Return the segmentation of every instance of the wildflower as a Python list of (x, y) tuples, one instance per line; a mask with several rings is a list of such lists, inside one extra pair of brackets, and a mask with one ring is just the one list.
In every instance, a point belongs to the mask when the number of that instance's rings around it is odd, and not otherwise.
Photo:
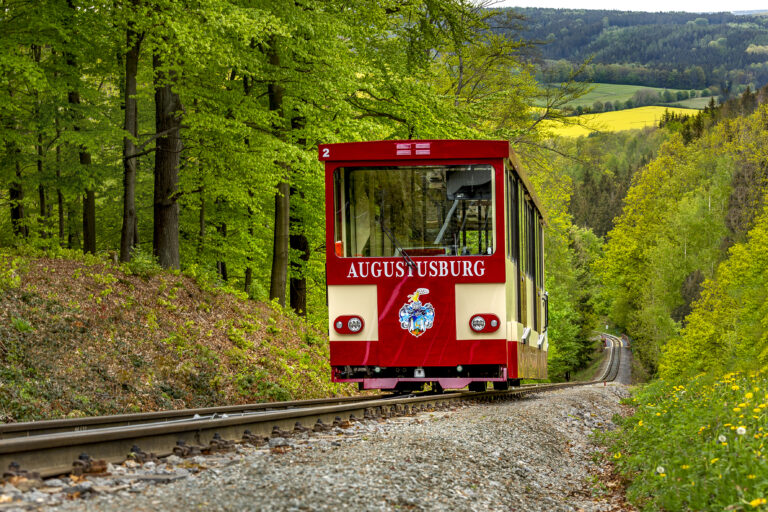
[(757, 498), (749, 502), (750, 505), (754, 508), (755, 508), (761, 505), (766, 504), (767, 500), (764, 498)]
[(657, 411), (656, 416), (661, 416), (661, 414), (662, 413), (658, 412)]
[(750, 479), (755, 479), (756, 477), (756, 475), (752, 474), (747, 475), (747, 478)]
[(643, 426), (643, 422), (641, 419), (638, 423), (638, 426)]
[(720, 458), (714, 458), (710, 460), (710, 464), (712, 464), (716, 463), (719, 459)]
[(746, 428), (742, 426), (741, 426), (737, 428), (736, 433), (739, 435), (744, 435), (746, 432)]
[(737, 405), (741, 408), (744, 408), (748, 405), (745, 403), (741, 403)]
[(618, 459), (621, 458), (621, 452), (618, 452), (614, 454), (614, 459)]
[(753, 394), (752, 392), (748, 392), (745, 394), (745, 398), (748, 399), (752, 399), (754, 395)]
[(740, 389), (738, 385), (734, 385), (730, 388), (735, 391), (735, 390), (739, 390)]
[(658, 466), (656, 469), (656, 473), (662, 475), (660, 474), (665, 474), (665, 468), (662, 466)]
[(727, 440), (725, 436), (721, 434), (721, 435), (718, 436), (718, 441), (721, 443), (726, 443)]
[(682, 467), (680, 468), (685, 469), (689, 469), (690, 467), (689, 465), (685, 464), (680, 466)]
[(758, 408), (754, 408), (753, 411), (755, 413), (760, 413), (761, 411), (762, 410)]
[(736, 408), (733, 408), (733, 412), (737, 412), (737, 413), (741, 411), (742, 410), (738, 407), (734, 407)]

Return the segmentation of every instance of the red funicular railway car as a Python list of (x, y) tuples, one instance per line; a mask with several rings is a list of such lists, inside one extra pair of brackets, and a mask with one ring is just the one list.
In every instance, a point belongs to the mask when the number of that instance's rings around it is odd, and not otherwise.
[(521, 378), (541, 379), (547, 376), (547, 295), (544, 290), (543, 219), (541, 207), (508, 141), (411, 140), (331, 144), (319, 146), (319, 157), (326, 167), (327, 271), (331, 368), (335, 382), (358, 382), (361, 389), (416, 390), (431, 382), (438, 389), (485, 389), (489, 381), (499, 390), (518, 383)]

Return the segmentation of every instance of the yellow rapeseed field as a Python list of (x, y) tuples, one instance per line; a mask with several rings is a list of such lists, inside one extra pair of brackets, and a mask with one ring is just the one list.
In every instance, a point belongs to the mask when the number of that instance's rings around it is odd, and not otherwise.
[(580, 121), (580, 125), (563, 125), (559, 123), (552, 122), (545, 124), (555, 135), (571, 137), (585, 136), (596, 131), (603, 132), (607, 131), (614, 132), (635, 129), (640, 129), (648, 126), (657, 125), (666, 110), (677, 114), (696, 115), (698, 111), (694, 109), (676, 108), (657, 106), (647, 106), (631, 109), (593, 114), (587, 114), (573, 118)]

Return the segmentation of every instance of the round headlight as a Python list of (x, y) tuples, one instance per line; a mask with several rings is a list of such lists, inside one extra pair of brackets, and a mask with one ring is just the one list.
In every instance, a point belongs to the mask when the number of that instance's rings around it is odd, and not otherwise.
[(353, 317), (348, 320), (347, 325), (348, 329), (352, 332), (355, 333), (360, 331), (362, 327), (362, 323), (360, 319), (361, 318)]
[(486, 323), (484, 318), (483, 317), (478, 315), (478, 316), (473, 317), (471, 320), (471, 328), (475, 331), (482, 331), (485, 327)]
[(343, 324), (340, 320), (335, 323), (335, 327), (338, 329), (342, 329), (343, 328)]

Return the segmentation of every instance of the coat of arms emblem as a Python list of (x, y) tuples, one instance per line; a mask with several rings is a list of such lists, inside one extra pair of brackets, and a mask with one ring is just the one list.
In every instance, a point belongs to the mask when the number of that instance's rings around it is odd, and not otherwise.
[(435, 319), (435, 309), (431, 303), (422, 304), (421, 300), (421, 296), (428, 294), (429, 290), (425, 288), (419, 288), (412, 294), (408, 294), (409, 300), (402, 307), (399, 311), (399, 317), (401, 328), (409, 331), (413, 336), (418, 337), (423, 334), (426, 330), (432, 327)]

